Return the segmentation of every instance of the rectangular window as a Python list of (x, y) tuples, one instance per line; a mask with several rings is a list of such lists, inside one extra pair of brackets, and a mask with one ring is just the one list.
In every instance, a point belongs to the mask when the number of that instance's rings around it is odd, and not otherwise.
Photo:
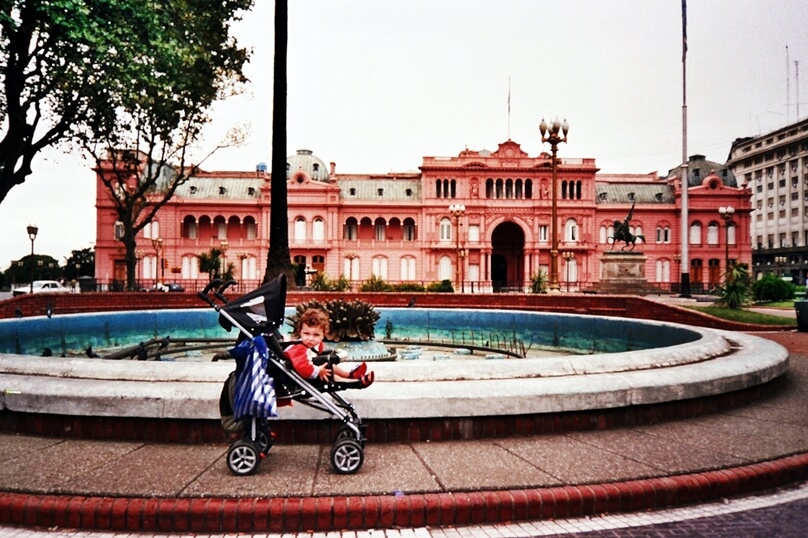
[(540, 225), (538, 229), (538, 231), (539, 241), (543, 241), (544, 242), (548, 241), (548, 228), (550, 228), (546, 225)]
[(480, 235), (480, 231), (479, 226), (475, 224), (476, 225), (469, 225), (468, 232), (468, 242), (479, 242)]

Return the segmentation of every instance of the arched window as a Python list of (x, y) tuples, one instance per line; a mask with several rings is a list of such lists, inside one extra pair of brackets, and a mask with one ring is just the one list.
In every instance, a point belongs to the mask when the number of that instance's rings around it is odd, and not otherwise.
[(532, 199), (532, 180), (529, 179), (525, 181), (525, 198), (530, 199)]
[(312, 235), (312, 239), (316, 241), (323, 241), (325, 238), (324, 221), (321, 217), (316, 217), (313, 222)]
[(453, 278), (452, 267), (452, 261), (450, 257), (446, 256), (442, 256), (439, 261), (438, 266), (438, 280), (450, 280)]
[(150, 255), (144, 257), (141, 262), (142, 272), (142, 277), (148, 279), (155, 279), (157, 276), (157, 257), (154, 255)]
[(689, 240), (690, 244), (701, 245), (702, 241), (702, 236), (701, 238), (702, 230), (702, 225), (698, 222), (693, 222), (690, 227), (690, 236)]
[(255, 220), (253, 216), (249, 216), (244, 218), (244, 223), (246, 234), (246, 239), (251, 240), (255, 240), (257, 237), (257, 229)]
[(188, 215), (183, 219), (182, 236), (184, 238), (195, 240), (198, 238), (198, 228), (197, 223), (195, 217)]
[(149, 239), (156, 239), (160, 237), (160, 231), (159, 222), (155, 220), (151, 221), (144, 226), (143, 231), (144, 238)]
[(497, 179), (496, 184), (496, 188), (495, 199), (499, 199), (503, 198), (503, 183), (502, 179)]
[(670, 282), (670, 260), (665, 259), (661, 259), (656, 261), (655, 268), (655, 278), (656, 282)]
[(374, 225), (375, 235), (375, 241), (386, 241), (386, 222), (382, 219), (377, 219)]
[(227, 223), (223, 216), (218, 216), (214, 218), (214, 223), (217, 235), (216, 236), (217, 239), (227, 239)]
[(360, 279), (360, 261), (359, 257), (354, 255), (355, 256), (347, 256), (344, 258), (343, 273), (349, 281), (355, 281)]
[(442, 218), (440, 222), (439, 232), (440, 234), (440, 241), (443, 242), (451, 241), (452, 237), (452, 226), (450, 218)]
[(199, 276), (199, 263), (198, 258), (194, 255), (186, 255), (182, 257), (181, 274), (183, 279), (197, 279)]
[(505, 183), (505, 198), (508, 199), (514, 198), (514, 194), (513, 181), (512, 179), (508, 178)]
[(736, 243), (736, 227), (734, 223), (730, 223), (728, 228), (727, 231), (728, 241), (727, 241), (729, 245), (735, 245)]
[(384, 256), (375, 256), (372, 260), (372, 274), (377, 277), (384, 280), (388, 279), (388, 258)]
[(485, 194), (486, 198), (491, 199), (494, 195), (494, 183), (493, 179), (490, 178), (486, 180), (485, 188), (486, 190)]
[(295, 219), (294, 226), (294, 240), (300, 242), (306, 241), (306, 222), (303, 217), (299, 217)]
[(257, 273), (257, 267), (256, 258), (251, 256), (244, 256), (241, 260), (240, 274), (242, 279), (253, 280), (258, 278)]
[(358, 225), (357, 221), (355, 217), (351, 217), (346, 220), (343, 231), (343, 239), (350, 241), (356, 241), (358, 238)]
[(574, 219), (569, 219), (565, 222), (564, 233), (564, 240), (568, 242), (578, 242), (579, 238), (578, 222)]
[(411, 256), (403, 256), (400, 261), (400, 279), (406, 281), (416, 280), (416, 259)]
[(411, 218), (406, 218), (403, 224), (403, 239), (406, 241), (412, 241), (416, 240), (416, 230), (414, 220)]
[(606, 244), (608, 239), (608, 229), (605, 225), (601, 225), (599, 231), (599, 243), (604, 244)]
[(719, 245), (719, 226), (717, 222), (713, 221), (708, 224), (707, 239), (707, 245)]

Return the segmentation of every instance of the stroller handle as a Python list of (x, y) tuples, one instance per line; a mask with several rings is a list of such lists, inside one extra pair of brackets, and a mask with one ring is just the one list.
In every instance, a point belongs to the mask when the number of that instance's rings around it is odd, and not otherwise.
[(214, 291), (214, 295), (223, 302), (228, 302), (224, 295), (224, 292), (230, 287), (237, 285), (239, 283), (235, 280), (232, 279), (220, 285), (216, 291)]
[(218, 309), (218, 306), (209, 295), (210, 291), (214, 288), (219, 286), (223, 283), (221, 279), (214, 279), (201, 291), (197, 293), (198, 297), (204, 301), (211, 306)]

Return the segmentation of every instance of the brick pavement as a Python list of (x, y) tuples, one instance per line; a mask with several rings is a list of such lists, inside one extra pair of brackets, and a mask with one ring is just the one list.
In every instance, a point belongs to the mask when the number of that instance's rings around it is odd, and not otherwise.
[[(363, 525), (333, 536), (396, 536), (396, 532), (412, 535), (434, 536), (461, 524), (474, 535), (488, 523), (517, 520), (532, 522), (607, 512), (633, 512), (736, 496), (742, 493), (804, 479), (808, 464), (808, 450), (786, 456), (789, 440), (804, 441), (803, 429), (808, 426), (806, 388), (808, 353), (808, 334), (792, 332), (762, 335), (779, 342), (792, 351), (792, 373), (783, 393), (763, 402), (703, 419), (705, 426), (693, 428), (693, 421), (671, 423), (675, 436), (665, 439), (665, 425), (617, 431), (583, 433), (564, 436), (558, 463), (570, 463), (569, 440), (587, 443), (594, 451), (602, 440), (601, 450), (617, 447), (608, 459), (612, 463), (619, 454), (632, 466), (641, 463), (656, 467), (662, 477), (630, 479), (636, 470), (623, 475), (623, 481), (614, 482), (603, 475), (598, 483), (568, 481), (552, 486), (498, 490), (490, 485), (465, 486), (463, 494), (443, 493), (363, 497), (360, 505), (365, 512), (373, 502), (372, 521), (352, 509), (351, 497), (299, 498), (295, 509), (288, 498), (255, 497), (243, 503), (236, 499), (208, 498), (204, 502), (170, 495), (165, 499), (87, 496), (75, 491), (55, 489), (44, 494), (8, 493), (0, 496), (2, 521), (31, 526), (68, 527), (75, 526), (126, 531), (179, 532), (185, 535), (231, 531), (254, 532), (259, 529), (238, 526), (235, 522), (246, 513), (251, 518), (265, 509), (267, 528), (262, 532), (271, 532), (269, 516), (282, 507), (284, 516), (299, 518), (299, 536), (311, 536), (304, 529), (321, 529), (322, 536), (330, 535), (327, 529), (352, 527), (359, 517)], [(711, 470), (671, 471), (677, 464), (667, 458), (661, 459), (654, 453), (688, 430), (691, 439), (709, 444), (706, 433), (712, 431), (719, 435), (721, 452), (743, 459), (737, 464)], [(31, 469), (60, 470), (54, 460), (35, 451), (16, 456), (5, 453), (4, 471), (17, 465), (21, 476), (31, 476)], [(511, 479), (529, 468), (541, 469), (557, 481), (564, 468), (552, 469), (552, 461), (527, 460), (517, 445), (507, 446), (519, 471), (501, 474)], [(752, 527), (762, 518), (770, 517), (773, 524), (795, 518), (762, 512), (732, 517)], [(441, 487), (458, 477), (458, 469), (449, 467), (440, 472), (441, 457), (426, 467), (438, 473)], [(477, 455), (461, 469), (472, 481), (480, 475), (482, 459)], [(172, 468), (158, 465), (141, 464), (141, 475), (155, 473), (170, 477)], [(766, 462), (766, 451), (781, 447), (776, 463)], [(799, 499), (784, 509), (804, 513), (804, 506)], [(551, 440), (543, 436), (541, 455), (545, 456)], [(594, 469), (599, 458), (585, 460), (585, 468)], [(379, 462), (400, 472), (395, 460)], [(449, 443), (438, 449), (453, 457)], [(114, 459), (109, 463), (114, 471), (121, 461)], [(215, 517), (215, 524), (205, 525), (205, 518)], [(126, 480), (118, 474), (118, 482), (125, 486)], [(698, 445), (690, 444), (690, 451), (697, 452)], [(731, 525), (718, 520), (711, 525)], [(153, 517), (152, 523), (144, 527), (143, 522)], [(61, 475), (51, 472), (51, 481)], [(185, 523), (178, 526), (178, 514)], [(513, 536), (529, 536), (533, 534), (509, 534)], [(783, 526), (782, 533), (792, 532)], [(692, 532), (703, 532), (694, 526)]]

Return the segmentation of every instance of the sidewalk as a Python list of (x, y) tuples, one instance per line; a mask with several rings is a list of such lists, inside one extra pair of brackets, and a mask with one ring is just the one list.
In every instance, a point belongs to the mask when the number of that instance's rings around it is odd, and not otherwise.
[(475, 524), (518, 520), (559, 518), (607, 512), (615, 513), (689, 504), (761, 490), (808, 478), (808, 333), (758, 333), (785, 346), (791, 353), (790, 372), (775, 395), (729, 411), (693, 419), (640, 427), (515, 438), (455, 442), (367, 444), (364, 465), (357, 475), (339, 476), (330, 471), (329, 445), (288, 445), (280, 438), (254, 476), (234, 477), (226, 470), (224, 445), (172, 445), (134, 442), (88, 441), (0, 434), (0, 524), (138, 531), (236, 532), (257, 531), (288, 532)]

